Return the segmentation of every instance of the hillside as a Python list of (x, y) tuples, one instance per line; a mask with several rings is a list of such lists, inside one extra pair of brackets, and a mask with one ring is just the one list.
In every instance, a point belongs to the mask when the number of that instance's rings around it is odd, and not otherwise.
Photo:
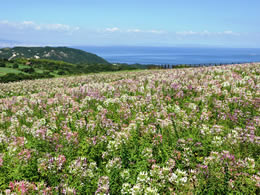
[(70, 48), (64, 47), (15, 47), (13, 48), (6, 48), (0, 49), (0, 58), (5, 59), (13, 60), (14, 59), (20, 58), (41, 59), (57, 60), (75, 64), (84, 63), (96, 63), (109, 64), (107, 61), (100, 57), (94, 54), (90, 53), (77, 49)]
[(74, 64), (61, 61), (52, 60), (46, 59), (28, 59), (22, 58), (9, 60), (0, 58), (0, 83), (3, 83), (24, 80), (28, 80), (42, 78), (48, 78), (55, 77), (63, 75), (75, 75), (91, 73), (104, 72), (111, 71), (130, 70), (143, 68), (145, 67), (134, 65), (130, 65), (120, 64), (114, 65), (107, 63), (86, 63)]

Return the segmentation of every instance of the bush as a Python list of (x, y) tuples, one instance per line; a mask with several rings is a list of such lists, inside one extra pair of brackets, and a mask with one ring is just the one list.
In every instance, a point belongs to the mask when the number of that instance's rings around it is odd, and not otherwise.
[(6, 64), (4, 62), (0, 62), (0, 67), (6, 67)]
[(66, 73), (66, 72), (61, 70), (60, 72), (59, 70), (57, 74), (60, 75), (65, 75)]
[(19, 67), (19, 65), (17, 64), (13, 64), (13, 68), (16, 69), (20, 68)]
[(26, 73), (29, 73), (30, 74), (35, 72), (35, 69), (31, 67), (29, 68), (24, 68), (20, 70)]
[(19, 81), (20, 79), (20, 77), (16, 74), (13, 73), (9, 73), (1, 77), (0, 78), (0, 82), (7, 83), (8, 82)]

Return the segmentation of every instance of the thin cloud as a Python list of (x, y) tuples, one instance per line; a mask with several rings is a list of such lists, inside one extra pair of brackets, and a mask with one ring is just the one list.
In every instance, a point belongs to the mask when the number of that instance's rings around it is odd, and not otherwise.
[(239, 36), (241, 34), (231, 31), (232, 30), (229, 30), (225, 31), (221, 34), (232, 35)]
[(125, 31), (128, 32), (135, 32), (133, 33), (145, 32), (139, 29), (129, 29)]
[(146, 33), (159, 34), (166, 33), (165, 31), (159, 30), (148, 30), (136, 29), (138, 28), (134, 29), (128, 29), (124, 30), (117, 27), (113, 27), (111, 28), (107, 28), (103, 31), (108, 32), (114, 32), (129, 33)]
[(205, 31), (199, 32), (192, 31), (188, 31), (176, 32), (176, 35), (183, 36), (210, 36), (223, 35), (227, 35), (238, 36), (241, 34), (231, 31), (232, 30), (228, 30), (221, 32), (210, 32), (206, 30)]
[(134, 29), (128, 29), (127, 32), (143, 33), (161, 34), (166, 32), (165, 31), (159, 30), (148, 30)]
[(2, 20), (1, 22), (0, 20), (0, 25), (17, 29), (21, 30), (26, 29), (28, 29), (40, 31), (53, 31), (70, 32), (77, 31), (81, 28), (64, 24), (39, 24), (32, 21), (13, 22), (6, 20)]
[(165, 31), (159, 30), (149, 30), (146, 32), (150, 33), (159, 34), (167, 33)]
[(106, 28), (105, 31), (108, 32), (116, 32), (120, 31), (120, 29), (116, 27), (112, 27), (114, 28)]

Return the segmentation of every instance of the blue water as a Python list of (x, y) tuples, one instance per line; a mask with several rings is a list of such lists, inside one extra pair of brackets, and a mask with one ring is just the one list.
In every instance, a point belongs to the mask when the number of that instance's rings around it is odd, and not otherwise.
[(88, 52), (94, 53), (102, 57), (108, 61), (112, 63), (125, 63), (132, 64), (136, 63), (143, 64), (201, 64), (232, 63), (255, 62), (260, 62), (260, 49), (252, 49), (224, 48), (188, 48), (166, 47), (141, 47), (113, 46), (97, 47), (91, 46), (86, 47), (75, 47), (81, 49)]

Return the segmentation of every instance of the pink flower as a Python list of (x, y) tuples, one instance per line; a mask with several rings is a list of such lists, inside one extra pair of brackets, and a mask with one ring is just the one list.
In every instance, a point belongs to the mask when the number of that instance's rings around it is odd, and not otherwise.
[(12, 190), (13, 190), (15, 186), (13, 182), (11, 182), (10, 181), (9, 186), (11, 189)]
[(21, 182), (20, 188), (23, 195), (27, 190), (26, 187), (24, 183), (25, 182)]

